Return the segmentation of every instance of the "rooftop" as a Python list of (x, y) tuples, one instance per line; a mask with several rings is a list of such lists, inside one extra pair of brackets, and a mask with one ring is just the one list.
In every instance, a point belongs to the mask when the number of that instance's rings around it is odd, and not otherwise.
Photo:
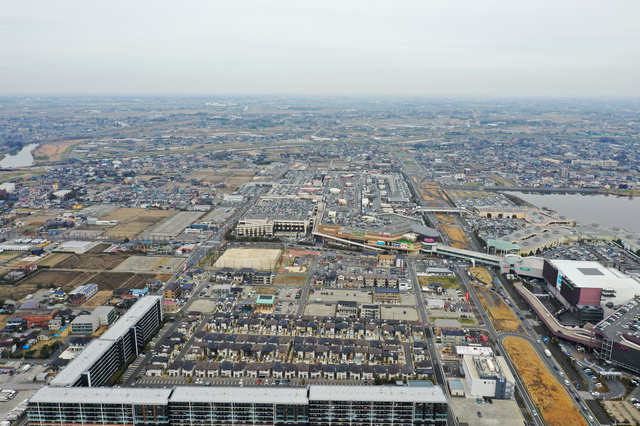
[(176, 387), (171, 396), (170, 400), (173, 402), (210, 402), (212, 401), (224, 403), (270, 403), (307, 404), (307, 389), (298, 387), (280, 387), (276, 388), (266, 387), (253, 387), (249, 390), (241, 387), (228, 387)]
[(99, 339), (96, 339), (86, 346), (67, 367), (59, 372), (50, 382), (51, 387), (59, 387), (72, 386), (80, 376), (84, 372), (88, 370), (104, 352), (110, 348), (113, 342)]
[(147, 313), (149, 309), (157, 303), (162, 301), (162, 296), (148, 296), (140, 298), (118, 321), (117, 321), (99, 338), (102, 340), (116, 340), (125, 332), (135, 325), (138, 320), (145, 314)]
[(331, 400), (350, 401), (359, 400), (357, 401), (406, 402), (431, 402), (446, 403), (447, 401), (443, 391), (441, 387), (429, 387), (391, 386), (341, 386), (319, 385), (311, 385), (309, 391), (309, 400), (314, 401)]
[(95, 388), (79, 387), (74, 387), (64, 388), (44, 386), (37, 391), (30, 399), (29, 403), (40, 403), (57, 402), (72, 403), (76, 402), (89, 403), (131, 404), (144, 404), (167, 405), (168, 399), (172, 391), (171, 389), (155, 388), (142, 388), (124, 387), (120, 388), (100, 387)]

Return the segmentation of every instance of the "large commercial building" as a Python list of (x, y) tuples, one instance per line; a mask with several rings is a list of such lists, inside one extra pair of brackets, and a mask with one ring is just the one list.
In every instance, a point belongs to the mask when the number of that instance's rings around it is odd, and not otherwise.
[(140, 299), (98, 339), (92, 342), (49, 383), (51, 387), (73, 387), (77, 386), (92, 387), (102, 386), (133, 356), (138, 354), (148, 339), (162, 323), (163, 317), (163, 301), (161, 296), (147, 296)]
[(597, 262), (589, 261), (554, 260), (544, 260), (543, 276), (547, 283), (550, 291), (566, 308), (575, 309), (576, 305), (585, 306), (592, 306), (609, 305), (610, 307), (623, 305), (637, 296), (640, 297), (640, 283), (631, 277), (613, 268), (606, 268)]
[(444, 391), (439, 387), (385, 386), (346, 386), (312, 385), (308, 387), (273, 388), (269, 387), (176, 387), (172, 389), (138, 388), (94, 388), (88, 389), (43, 387), (29, 400), (28, 419), (30, 425), (167, 425), (190, 426), (237, 425), (311, 425), (447, 425), (448, 407)]

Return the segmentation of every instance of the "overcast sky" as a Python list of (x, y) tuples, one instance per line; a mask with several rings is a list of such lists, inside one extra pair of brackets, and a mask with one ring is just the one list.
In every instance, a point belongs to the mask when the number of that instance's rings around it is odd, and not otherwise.
[(537, 0), (533, 1), (450, 0), (428, 1), (314, 1), (244, 0), (208, 1), (128, 1), (0, 0), (0, 94), (42, 93), (185, 94), (283, 94), (469, 96), (640, 96), (640, 1)]

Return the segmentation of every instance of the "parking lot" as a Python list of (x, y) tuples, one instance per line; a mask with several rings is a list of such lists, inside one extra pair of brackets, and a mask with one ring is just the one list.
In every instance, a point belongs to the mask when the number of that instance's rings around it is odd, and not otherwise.
[(177, 386), (250, 386), (254, 387), (261, 386), (292, 386), (299, 387), (308, 384), (338, 385), (347, 386), (351, 386), (355, 385), (362, 386), (373, 384), (372, 382), (361, 380), (339, 380), (317, 379), (301, 379), (297, 378), (289, 379), (270, 379), (245, 377), (241, 378), (199, 378), (195, 377), (191, 378), (187, 377), (145, 377), (137, 380), (134, 385), (137, 386), (150, 386), (154, 387)]
[(416, 321), (419, 317), (418, 311), (414, 308), (396, 306), (392, 306), (382, 305), (380, 314), (382, 319), (404, 320), (411, 321)]

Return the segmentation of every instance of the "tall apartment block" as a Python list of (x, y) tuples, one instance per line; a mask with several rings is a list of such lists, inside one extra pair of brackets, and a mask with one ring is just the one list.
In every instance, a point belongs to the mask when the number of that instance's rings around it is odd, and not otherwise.
[(51, 387), (72, 387), (76, 386), (91, 387), (103, 386), (133, 355), (137, 356), (147, 340), (161, 324), (163, 319), (162, 296), (147, 296), (140, 299), (117, 321), (99, 338), (92, 342), (49, 383)]
[(388, 426), (405, 425), (446, 425), (448, 409), (446, 398), (441, 387), (383, 386), (347, 386), (311, 385), (307, 387), (274, 388), (270, 387), (208, 387), (184, 386), (171, 389), (149, 388), (63, 388), (43, 387), (29, 400), (28, 417), (29, 425), (65, 425), (69, 426), (92, 425), (114, 426), (153, 425), (191, 426), (300, 425), (318, 426), (323, 425), (384, 425)]

